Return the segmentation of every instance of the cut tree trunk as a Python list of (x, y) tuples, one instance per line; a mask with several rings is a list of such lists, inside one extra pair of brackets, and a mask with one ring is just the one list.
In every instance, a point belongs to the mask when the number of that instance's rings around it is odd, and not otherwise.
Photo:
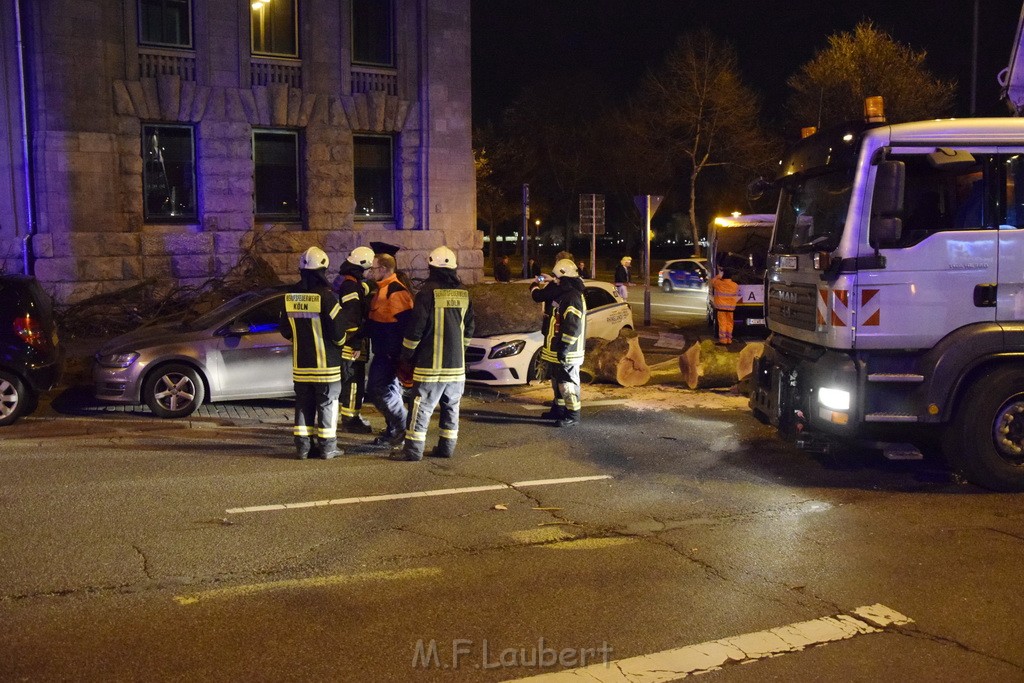
[(616, 339), (612, 340), (593, 338), (587, 340), (587, 348), (584, 363), (581, 369), (581, 380), (589, 382), (611, 382), (627, 387), (641, 386), (647, 383), (651, 376), (651, 372), (639, 344), (639, 338), (634, 331), (623, 328)]
[(483, 337), (492, 335), (534, 332), (541, 330), (543, 314), (542, 305), (533, 301), (530, 292), (529, 283), (480, 283), (467, 286), (474, 311), (475, 323), (474, 337)]
[(705, 340), (694, 344), (678, 357), (679, 369), (685, 383), (690, 389), (701, 389), (731, 387), (752, 373), (754, 361), (763, 353), (763, 343), (748, 343), (740, 351), (732, 351), (726, 346), (716, 345), (712, 340)]

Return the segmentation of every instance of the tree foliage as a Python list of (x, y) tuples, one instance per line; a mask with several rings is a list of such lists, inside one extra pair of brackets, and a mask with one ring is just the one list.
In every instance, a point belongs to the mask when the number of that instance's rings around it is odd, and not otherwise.
[(879, 95), (884, 96), (887, 120), (893, 123), (937, 117), (948, 114), (952, 110), (956, 89), (956, 81), (942, 81), (933, 76), (925, 66), (926, 53), (897, 42), (869, 21), (863, 21), (852, 31), (831, 35), (828, 48), (820, 51), (793, 76), (787, 82), (793, 91), (788, 107), (796, 125), (824, 127), (845, 121), (862, 119), (864, 97)]
[(705, 29), (682, 37), (666, 57), (662, 65), (645, 76), (630, 111), (637, 142), (651, 170), (661, 170), (670, 174), (666, 181), (683, 178), (682, 189), (689, 216), (696, 253), (699, 253), (700, 222), (697, 217), (698, 181), (711, 168), (751, 173), (766, 166), (775, 155), (775, 149), (759, 123), (760, 105), (758, 96), (741, 81), (735, 50)]

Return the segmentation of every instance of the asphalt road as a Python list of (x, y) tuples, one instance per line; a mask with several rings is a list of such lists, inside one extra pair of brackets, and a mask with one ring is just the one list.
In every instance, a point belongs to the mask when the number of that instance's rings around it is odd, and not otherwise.
[[(249, 402), (195, 419), (163, 422), (143, 413), (91, 411), (73, 390), (2, 433), (0, 459), (0, 680), (506, 681), (594, 664), (593, 677), (566, 680), (671, 680), (706, 670), (702, 680), (889, 680), (976, 681), (1024, 679), (1023, 613), (1018, 574), (1024, 547), (1024, 519), (1019, 496), (995, 495), (955, 482), (940, 465), (928, 462), (890, 463), (871, 453), (817, 458), (797, 451), (747, 414), (743, 399), (726, 391), (691, 392), (670, 384), (636, 390), (588, 386), (582, 426), (562, 431), (539, 419), (545, 389), (471, 390), (464, 401), (458, 455), (453, 459), (395, 463), (361, 446), (364, 437), (344, 437), (349, 455), (329, 462), (292, 460), (288, 402)], [(649, 350), (659, 334), (648, 329), (645, 340)]]

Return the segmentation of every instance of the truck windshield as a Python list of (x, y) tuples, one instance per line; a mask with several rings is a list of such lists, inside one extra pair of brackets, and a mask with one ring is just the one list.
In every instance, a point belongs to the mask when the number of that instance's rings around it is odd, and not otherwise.
[(780, 200), (775, 242), (773, 246), (773, 253), (817, 251), (831, 251), (837, 247), (841, 236), (851, 195), (852, 181), (850, 171), (844, 169), (813, 176), (794, 176), (784, 182)]

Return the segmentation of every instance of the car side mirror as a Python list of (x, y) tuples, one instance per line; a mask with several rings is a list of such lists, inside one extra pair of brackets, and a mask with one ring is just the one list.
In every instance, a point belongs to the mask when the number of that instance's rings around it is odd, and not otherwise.
[(872, 203), (869, 233), (869, 242), (874, 246), (892, 244), (900, 239), (902, 232), (902, 214), (904, 209), (905, 165), (903, 161), (882, 161), (877, 167)]
[(226, 336), (239, 336), (248, 334), (250, 331), (250, 327), (247, 323), (235, 321), (230, 324), (226, 331)]

